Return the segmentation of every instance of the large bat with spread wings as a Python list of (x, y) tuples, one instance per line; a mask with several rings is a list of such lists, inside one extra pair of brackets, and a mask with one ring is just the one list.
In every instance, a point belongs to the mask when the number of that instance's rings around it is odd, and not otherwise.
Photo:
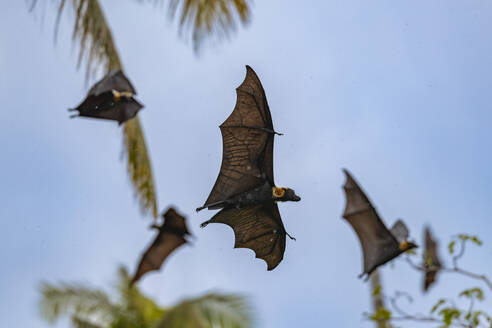
[(442, 265), (437, 252), (438, 244), (432, 235), (430, 228), (426, 226), (425, 231), (425, 247), (423, 255), (423, 266), (425, 270), (423, 289), (425, 293), (429, 289), (431, 285), (435, 283), (438, 273), (441, 269)]
[(203, 223), (202, 227), (210, 223), (223, 223), (228, 225), (235, 231), (235, 248), (248, 248), (253, 250), (258, 258), (265, 260), (268, 266), (268, 271), (274, 269), (282, 260), (284, 252), (287, 233), (281, 219), (277, 204), (278, 201), (300, 201), (293, 189), (276, 187), (274, 182), (273, 163), (273, 148), (275, 132), (265, 93), (258, 77), (251, 67), (246, 66), (247, 71), (245, 79), (241, 85), (236, 89), (237, 97), (236, 105), (232, 113), (220, 127), (223, 143), (223, 154), (220, 172), (213, 188), (204, 205), (196, 209), (223, 209), (212, 218)]
[(140, 261), (135, 274), (130, 283), (133, 284), (139, 280), (143, 275), (151, 271), (159, 270), (166, 258), (175, 250), (187, 242), (185, 236), (190, 234), (186, 225), (185, 218), (176, 212), (174, 208), (170, 208), (163, 214), (164, 222), (161, 226), (151, 226), (159, 230), (158, 234), (153, 242), (143, 255)]
[(346, 181), (343, 187), (346, 198), (346, 205), (343, 216), (354, 229), (360, 241), (363, 254), (363, 272), (360, 276), (366, 275), (368, 276), (378, 267), (390, 261), (409, 249), (417, 247), (413, 242), (408, 241), (409, 232), (403, 221), (399, 220), (395, 223), (391, 230), (387, 228), (380, 218), (376, 210), (355, 180), (347, 170), (343, 170), (346, 176)]
[(121, 124), (136, 116), (139, 110), (144, 107), (135, 99), (136, 91), (131, 83), (121, 70), (113, 70), (104, 77), (90, 89), (87, 96), (79, 106), (73, 109), (68, 110), (80, 112), (71, 116), (71, 118), (80, 116), (85, 117), (114, 120)]

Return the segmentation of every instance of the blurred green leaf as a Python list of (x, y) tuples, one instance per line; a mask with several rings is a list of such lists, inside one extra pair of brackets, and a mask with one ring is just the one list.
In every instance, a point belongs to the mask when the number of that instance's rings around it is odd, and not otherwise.
[(450, 254), (454, 254), (454, 248), (456, 243), (457, 242), (453, 240), (453, 241), (450, 242), (448, 246), (448, 249)]
[(376, 313), (369, 315), (369, 318), (373, 321), (378, 321), (376, 322), (384, 321), (388, 321), (391, 319), (392, 313), (387, 309), (383, 308), (379, 308), (376, 312)]
[(459, 318), (461, 314), (461, 311), (453, 307), (448, 307), (440, 310), (438, 314), (442, 316), (442, 320), (446, 327), (448, 327), (452, 324), (454, 320)]
[(438, 308), (446, 302), (445, 299), (439, 299), (437, 303), (432, 307), (430, 312), (431, 314), (435, 312)]
[(375, 286), (377, 287), (373, 289), (372, 296), (376, 296), (380, 295), (382, 289), (381, 285), (377, 285), (379, 286)]
[(482, 289), (477, 287), (475, 288), (473, 288), (462, 291), (459, 295), (461, 297), (463, 296), (469, 298), (473, 298), (482, 301), (484, 298), (484, 294)]

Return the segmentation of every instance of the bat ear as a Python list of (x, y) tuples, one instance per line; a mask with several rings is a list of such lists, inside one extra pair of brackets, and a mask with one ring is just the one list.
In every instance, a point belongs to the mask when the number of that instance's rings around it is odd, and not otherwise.
[(285, 195), (286, 189), (284, 188), (273, 187), (272, 190), (272, 195), (277, 198), (281, 198)]

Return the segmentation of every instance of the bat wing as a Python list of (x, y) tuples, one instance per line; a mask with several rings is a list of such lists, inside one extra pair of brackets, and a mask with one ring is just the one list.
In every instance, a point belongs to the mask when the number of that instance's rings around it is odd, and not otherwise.
[(236, 106), (231, 114), (220, 127), (223, 141), (223, 154), (220, 172), (213, 188), (204, 206), (225, 200), (233, 196), (254, 188), (268, 180), (272, 186), (274, 185), (273, 168), (273, 154), (274, 132), (271, 116), (264, 90), (258, 77), (248, 65), (247, 72), (244, 82), (236, 89), (237, 97)]
[(79, 116), (103, 119), (118, 121), (120, 124), (136, 116), (139, 110), (143, 108), (143, 105), (133, 98), (125, 99), (115, 102), (111, 90), (95, 96), (90, 94), (75, 110), (79, 111)]
[(89, 90), (88, 95), (97, 96), (109, 91), (114, 90), (121, 92), (130, 92), (135, 96), (136, 92), (133, 86), (129, 80), (121, 70), (113, 70), (105, 76), (98, 82)]
[(409, 237), (409, 231), (407, 227), (403, 221), (401, 220), (397, 220), (393, 226), (390, 231), (399, 243), (407, 241)]
[(437, 251), (438, 246), (437, 242), (433, 237), (429, 227), (426, 227), (425, 232), (425, 242), (424, 259), (423, 257), (425, 270), (424, 283), (423, 288), (424, 292), (428, 290), (431, 285), (436, 282), (436, 277), (442, 265), (439, 258)]
[(278, 207), (274, 202), (268, 202), (263, 204), (241, 208), (229, 208), (223, 209), (208, 221), (202, 224), (203, 227), (209, 223), (225, 223), (233, 229), (235, 236), (235, 243), (234, 248), (247, 248), (253, 250), (257, 258), (263, 259), (267, 264), (269, 270), (273, 270), (282, 260), (285, 249), (286, 237), (286, 232), (281, 219)]
[(171, 207), (163, 214), (164, 219), (165, 219), (163, 227), (163, 229), (168, 231), (172, 231), (178, 234), (185, 235), (191, 235), (187, 227), (185, 217), (177, 213), (175, 209)]
[(343, 170), (346, 176), (346, 181), (344, 187), (346, 198), (346, 206), (343, 215), (344, 219), (348, 221), (355, 231), (360, 241), (363, 253), (364, 273), (369, 274), (379, 266), (389, 261), (401, 253), (398, 242), (381, 220), (376, 210), (357, 183), (347, 170)]
[(140, 261), (136, 272), (131, 282), (132, 285), (141, 278), (145, 273), (152, 271), (159, 270), (165, 260), (173, 251), (186, 242), (186, 241), (182, 236), (163, 230), (165, 231), (160, 231), (157, 237), (148, 249), (144, 253)]

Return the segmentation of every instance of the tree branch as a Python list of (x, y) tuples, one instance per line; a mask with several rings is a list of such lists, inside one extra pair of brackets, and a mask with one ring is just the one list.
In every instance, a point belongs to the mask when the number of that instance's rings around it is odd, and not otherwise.
[(420, 271), (425, 272), (429, 270), (433, 270), (452, 273), (457, 273), (475, 279), (483, 281), (492, 291), (492, 283), (489, 278), (485, 275), (481, 274), (477, 274), (463, 269), (458, 266), (458, 261), (463, 255), (464, 251), (464, 247), (462, 247), (460, 252), (455, 256), (453, 258), (453, 265), (451, 268), (441, 267), (431, 265), (426, 268), (426, 267), (414, 263), (408, 255), (406, 258), (406, 262), (414, 269)]

